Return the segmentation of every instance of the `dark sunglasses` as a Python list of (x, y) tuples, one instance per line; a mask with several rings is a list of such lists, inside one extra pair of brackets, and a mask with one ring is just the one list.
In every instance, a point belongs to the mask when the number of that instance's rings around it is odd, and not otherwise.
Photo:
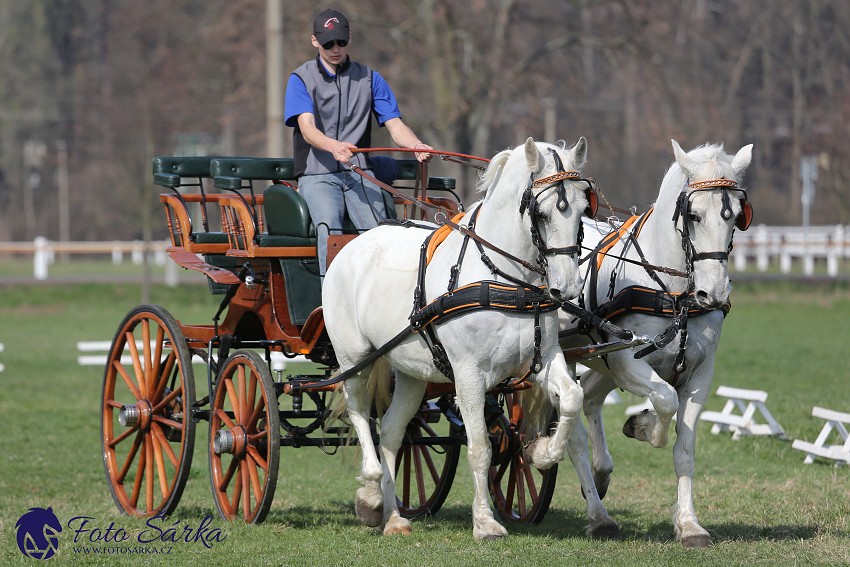
[(335, 44), (342, 48), (346, 47), (349, 41), (343, 40), (332, 40), (322, 44), (323, 49), (328, 50), (332, 49)]

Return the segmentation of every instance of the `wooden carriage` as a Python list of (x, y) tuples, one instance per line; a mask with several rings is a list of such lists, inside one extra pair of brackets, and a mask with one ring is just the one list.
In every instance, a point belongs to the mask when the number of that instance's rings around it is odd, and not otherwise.
[[(142, 517), (170, 514), (178, 504), (192, 464), (196, 423), (209, 421), (208, 451), (210, 476), (216, 508), (224, 519), (261, 523), (272, 505), (281, 447), (315, 446), (329, 452), (354, 441), (344, 421), (330, 423), (329, 397), (336, 386), (328, 382), (337, 365), (321, 314), (321, 288), (316, 258), (316, 230), (297, 188), (292, 158), (160, 157), (153, 159), (154, 184), (169, 190), (161, 195), (171, 241), (167, 254), (180, 266), (204, 274), (211, 293), (221, 296), (221, 305), (208, 325), (177, 322), (163, 306), (141, 305), (130, 311), (118, 327), (106, 366), (101, 404), (102, 445), (107, 484), (121, 512)], [(411, 518), (435, 514), (447, 497), (465, 440), (463, 420), (454, 407), (452, 386), (430, 384), (419, 412), (410, 423), (398, 461), (398, 497), (401, 514)], [(499, 515), (509, 523), (539, 522), (549, 507), (558, 468), (540, 472), (525, 463), (522, 456), (522, 415), (514, 392), (530, 384), (503, 385), (489, 394), (486, 413), (493, 449), (490, 482), (491, 497)], [(463, 209), (452, 178), (428, 177), (427, 167), (414, 160), (388, 158), (395, 188), (452, 212)], [(414, 216), (404, 200), (384, 194), (391, 218)], [(300, 356), (313, 363), (308, 373), (285, 375), (283, 361)], [(342, 234), (330, 237), (329, 259), (357, 233), (343, 226)], [(206, 396), (196, 395), (194, 364), (201, 362), (206, 373)]]

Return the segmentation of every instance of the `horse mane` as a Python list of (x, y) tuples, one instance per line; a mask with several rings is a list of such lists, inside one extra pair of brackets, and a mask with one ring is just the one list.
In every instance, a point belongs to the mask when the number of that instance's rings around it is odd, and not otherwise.
[[(726, 154), (722, 144), (704, 144), (687, 153), (698, 166), (693, 173), (697, 179), (717, 179), (721, 178), (736, 179), (735, 174), (731, 167), (731, 157)], [(665, 174), (656, 204), (675, 202), (680, 192), (685, 189), (689, 182), (688, 174), (674, 161)], [(667, 195), (670, 191), (673, 195)]]
[(490, 188), (497, 183), (503, 168), (511, 154), (512, 149), (506, 149), (496, 154), (492, 159), (485, 170), (480, 175), (476, 188), (477, 192), (488, 192)]
[[(485, 170), (480, 176), (475, 191), (487, 193), (498, 181), (501, 173), (510, 156), (515, 148), (508, 148), (496, 154), (492, 159)], [(567, 143), (563, 140), (559, 140), (554, 145), (561, 150), (567, 149)]]

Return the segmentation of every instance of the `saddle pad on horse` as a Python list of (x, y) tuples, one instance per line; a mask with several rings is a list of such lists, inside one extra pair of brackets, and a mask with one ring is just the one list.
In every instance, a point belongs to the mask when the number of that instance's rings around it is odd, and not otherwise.
[[(429, 264), (439, 245), (448, 237), (452, 230), (452, 226), (445, 224), (436, 230), (433, 234), (428, 244), (426, 252), (426, 265)], [(459, 213), (452, 219), (452, 223), (456, 224), (460, 222), (465, 213)]]

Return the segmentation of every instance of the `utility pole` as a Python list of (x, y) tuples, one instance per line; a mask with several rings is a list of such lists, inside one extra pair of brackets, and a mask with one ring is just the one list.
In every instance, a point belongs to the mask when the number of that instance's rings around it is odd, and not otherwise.
[(266, 48), (267, 70), (267, 145), (266, 152), (269, 157), (284, 157), (284, 135), (283, 112), (284, 93), (283, 54), (283, 0), (266, 0)]

